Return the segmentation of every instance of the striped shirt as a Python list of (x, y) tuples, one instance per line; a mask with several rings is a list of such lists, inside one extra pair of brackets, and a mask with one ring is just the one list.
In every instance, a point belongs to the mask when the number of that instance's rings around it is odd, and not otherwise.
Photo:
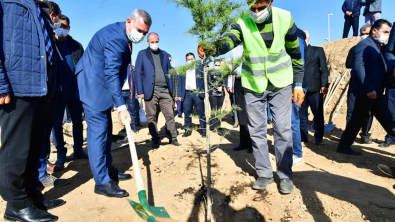
[[(291, 21), (290, 26), (287, 33), (285, 37), (285, 47), (286, 51), (290, 56), (292, 60), (292, 64), (294, 75), (294, 83), (303, 83), (304, 67), (301, 52), (299, 47), (299, 43), (298, 39), (296, 35), (297, 28), (292, 17), (291, 16)], [(241, 26), (237, 24), (232, 24), (230, 30), (221, 40), (216, 43), (217, 52), (218, 56), (224, 54), (231, 50), (236, 46), (243, 42), (243, 38)], [(268, 50), (271, 48), (273, 41), (274, 37), (273, 30), (272, 15), (270, 15), (266, 22), (261, 24), (257, 24), (258, 29), (260, 32), (263, 39)]]

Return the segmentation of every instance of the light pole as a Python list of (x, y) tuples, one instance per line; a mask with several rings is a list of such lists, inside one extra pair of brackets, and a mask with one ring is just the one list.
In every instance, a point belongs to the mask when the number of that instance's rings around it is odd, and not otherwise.
[(334, 15), (331, 13), (329, 14), (328, 15), (328, 37), (327, 41), (330, 42), (330, 16)]

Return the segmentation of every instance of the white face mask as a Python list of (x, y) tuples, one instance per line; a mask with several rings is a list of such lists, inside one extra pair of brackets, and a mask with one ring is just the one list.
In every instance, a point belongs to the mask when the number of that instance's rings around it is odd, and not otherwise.
[(381, 36), (379, 38), (375, 38), (376, 42), (378, 42), (380, 44), (384, 44), (387, 40), (389, 37), (390, 36), (386, 35), (381, 34), (376, 28), (377, 33)]
[(361, 38), (363, 40), (367, 38), (369, 36), (367, 35), (362, 35)]
[(138, 32), (137, 30), (132, 27), (132, 29), (131, 33), (128, 33), (127, 36), (130, 41), (134, 43), (139, 43), (144, 39), (145, 35), (142, 35), (144, 34)]
[(55, 30), (56, 35), (61, 38), (64, 38), (68, 36), (69, 30), (61, 28), (59, 28)]
[(152, 51), (157, 51), (159, 48), (159, 43), (150, 43), (149, 46)]
[(191, 64), (193, 61), (194, 60), (190, 60), (186, 62), (188, 63), (186, 64)]
[(221, 67), (217, 66), (214, 66), (214, 69), (219, 69)]
[(53, 25), (53, 29), (56, 30), (61, 27), (61, 20), (59, 19), (58, 23), (54, 23)]
[(266, 21), (270, 14), (270, 10), (269, 9), (270, 7), (267, 8), (257, 13), (253, 12), (254, 11), (249, 10), (249, 17), (257, 23), (259, 24), (264, 22)]

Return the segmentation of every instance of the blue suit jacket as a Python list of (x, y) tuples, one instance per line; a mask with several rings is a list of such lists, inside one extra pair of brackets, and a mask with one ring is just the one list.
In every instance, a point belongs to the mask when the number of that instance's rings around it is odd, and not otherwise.
[[(155, 67), (153, 59), (150, 49), (151, 48), (147, 48), (147, 49), (140, 51), (137, 56), (135, 66), (136, 88), (137, 94), (144, 94), (144, 100), (150, 100), (153, 94), (155, 81)], [(170, 95), (174, 94), (173, 93), (173, 77), (168, 75), (170, 70), (172, 69), (168, 56), (168, 54), (164, 51), (159, 49), (159, 53), (163, 71), (164, 72)]]
[[(177, 97), (181, 97), (183, 101), (185, 98), (185, 91), (186, 83), (186, 75), (179, 75), (178, 80), (178, 88)], [(204, 92), (204, 82), (203, 75), (204, 67), (202, 66), (201, 65), (197, 71), (196, 69), (196, 84), (197, 88), (200, 92)], [(200, 93), (199, 96), (200, 98), (204, 98), (205, 94), (204, 93)]]
[(350, 91), (357, 97), (367, 97), (367, 93), (374, 91), (376, 91), (377, 95), (382, 97), (383, 91), (383, 81), (387, 71), (387, 67), (384, 59), (374, 39), (369, 36), (369, 37), (363, 40), (356, 45), (354, 49), (354, 57), (353, 74), (351, 77), (350, 87)]
[(122, 94), (121, 89), (127, 74), (129, 70), (128, 66), (131, 60), (129, 45), (126, 33), (126, 27), (124, 22), (121, 22), (108, 25), (100, 30), (94, 35), (82, 57), (76, 66), (75, 72), (77, 79), (77, 84), (74, 88), (74, 95), (87, 105), (92, 108), (98, 111), (103, 111), (108, 109), (112, 106), (118, 107), (126, 104)]

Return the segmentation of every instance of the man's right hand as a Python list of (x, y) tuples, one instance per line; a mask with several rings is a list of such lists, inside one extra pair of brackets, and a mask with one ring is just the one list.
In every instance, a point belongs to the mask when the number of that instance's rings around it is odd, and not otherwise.
[(235, 93), (234, 92), (233, 89), (234, 91), (233, 87), (228, 87), (228, 91), (231, 93)]
[(132, 123), (130, 115), (128, 111), (129, 110), (124, 110), (118, 113), (118, 119), (121, 123), (123, 126), (128, 123), (130, 124)]
[(373, 92), (367, 93), (367, 97), (371, 99), (376, 99), (377, 98), (377, 94), (376, 91), (371, 91)]
[(9, 104), (11, 100), (10, 94), (5, 94), (7, 95), (0, 95), (0, 105), (2, 105)]
[(138, 97), (142, 99), (144, 99), (144, 94), (139, 94)]

